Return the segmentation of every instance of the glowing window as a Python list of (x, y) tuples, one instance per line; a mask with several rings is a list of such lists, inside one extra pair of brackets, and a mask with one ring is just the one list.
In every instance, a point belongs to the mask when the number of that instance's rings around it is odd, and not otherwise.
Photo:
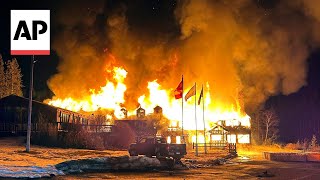
[(250, 135), (248, 134), (238, 134), (238, 142), (241, 143), (250, 143)]
[(176, 142), (177, 144), (181, 144), (181, 137), (180, 136), (176, 136)]
[(236, 143), (236, 135), (234, 134), (229, 134), (228, 133), (227, 138), (228, 143)]
[(167, 143), (170, 144), (171, 142), (171, 137), (169, 135), (167, 138)]
[(211, 135), (211, 139), (214, 141), (221, 141), (222, 139), (222, 135)]

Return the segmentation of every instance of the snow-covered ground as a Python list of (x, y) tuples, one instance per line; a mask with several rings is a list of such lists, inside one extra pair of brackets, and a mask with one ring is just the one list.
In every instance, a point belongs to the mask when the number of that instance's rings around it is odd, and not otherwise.
[(31, 153), (26, 153), (25, 151), (24, 138), (0, 138), (0, 166), (34, 166), (45, 167), (49, 165), (54, 165), (68, 160), (83, 159), (98, 157), (117, 156), (128, 155), (127, 151), (115, 151), (105, 150), (101, 151), (97, 150), (75, 149), (50, 148), (31, 145)]
[(59, 175), (63, 175), (63, 171), (59, 171), (53, 166), (65, 161), (72, 160), (93, 158), (100, 157), (113, 156), (117, 156), (128, 155), (127, 151), (111, 151), (107, 150), (101, 151), (95, 150), (77, 149), (73, 149), (51, 148), (32, 145), (30, 153), (26, 153), (25, 150), (24, 137), (17, 137), (11, 138), (0, 138), (0, 177), (5, 178), (11, 177), (18, 178), (32, 178), (47, 177)]
[(0, 177), (3, 178), (38, 178), (51, 177), (60, 175), (64, 175), (64, 173), (63, 172), (58, 170), (53, 166), (42, 167), (34, 166), (0, 166)]
[[(147, 178), (178, 179), (184, 178), (193, 179), (254, 179), (264, 176), (266, 171), (273, 176), (271, 179), (289, 179), (293, 178), (320, 179), (320, 175), (319, 164), (301, 163), (294, 163), (274, 162), (263, 160), (263, 152), (266, 151), (272, 152), (291, 151), (277, 146), (270, 147), (256, 146), (244, 146), (238, 148), (238, 153), (241, 157), (228, 161), (220, 161), (223, 163), (217, 163), (215, 160), (226, 155), (228, 151), (222, 150), (209, 150), (209, 154), (204, 154), (203, 149), (199, 149), (199, 156), (195, 156), (194, 150), (188, 148), (188, 154), (182, 161), (191, 168), (190, 170), (164, 171), (137, 173), (133, 172), (117, 173), (109, 173), (85, 174), (62, 176), (56, 177), (59, 179), (72, 179), (76, 178), (85, 179), (110, 178), (115, 179), (143, 179)], [(57, 170), (54, 165), (67, 161), (80, 159), (116, 157), (129, 155), (127, 151), (96, 150), (74, 149), (50, 148), (31, 145), (31, 153), (25, 153), (24, 138), (0, 138), (0, 177), (5, 178), (13, 177), (16, 178), (31, 178), (48, 177), (60, 175), (65, 175), (62, 171)]]

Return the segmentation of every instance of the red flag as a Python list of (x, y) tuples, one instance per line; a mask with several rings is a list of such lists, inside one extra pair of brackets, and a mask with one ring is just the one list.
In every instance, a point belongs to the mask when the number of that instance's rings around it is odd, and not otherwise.
[(185, 101), (186, 101), (191, 97), (195, 95), (196, 89), (195, 84), (188, 92), (185, 97)]
[(183, 79), (179, 84), (177, 88), (176, 88), (174, 92), (175, 98), (175, 99), (179, 99), (182, 98), (183, 90)]

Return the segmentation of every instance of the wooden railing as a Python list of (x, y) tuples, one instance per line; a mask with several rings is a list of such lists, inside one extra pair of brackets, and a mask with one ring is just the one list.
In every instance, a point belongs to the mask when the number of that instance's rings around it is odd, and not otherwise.
[(236, 144), (236, 143), (219, 142), (212, 142), (208, 143), (192, 143), (193, 147), (194, 150), (197, 144), (199, 149), (199, 147), (201, 148), (218, 149), (228, 149), (228, 152), (231, 153), (237, 153)]
[[(67, 132), (71, 130), (79, 131), (80, 130), (85, 130), (89, 132), (111, 132), (113, 126), (111, 125), (93, 125), (81, 124), (65, 123), (61, 122), (57, 122), (55, 123), (51, 123), (49, 124), (56, 127), (57, 129), (57, 131), (62, 131)], [(27, 131), (27, 124), (7, 123), (0, 123), (0, 132), (7, 133), (23, 133)], [(50, 125), (48, 124), (44, 124), (32, 123), (32, 132), (35, 132), (43, 130), (44, 130), (45, 132), (46, 128), (42, 129), (40, 128), (47, 125)]]
[(63, 131), (67, 132), (71, 130), (86, 130), (88, 132), (112, 132), (112, 125), (93, 125), (83, 124), (79, 124), (67, 123), (59, 122), (57, 123), (58, 129), (58, 131)]
[[(0, 123), (0, 132), (11, 133), (27, 132), (27, 126), (26, 122), (25, 124), (18, 123), (20, 124), (16, 123)], [(33, 123), (31, 127), (32, 131), (37, 131), (38, 128), (36, 123)]]

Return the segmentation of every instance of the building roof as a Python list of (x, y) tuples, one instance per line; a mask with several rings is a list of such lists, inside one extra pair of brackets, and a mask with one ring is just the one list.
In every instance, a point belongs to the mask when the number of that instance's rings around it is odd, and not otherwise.
[[(10, 95), (5, 97), (4, 97), (0, 99), (0, 107), (13, 106), (18, 106), (28, 108), (29, 102), (29, 98), (27, 98), (15, 95)], [(32, 103), (33, 107), (38, 108), (43, 108), (55, 110), (62, 109), (60, 110), (68, 111), (73, 113), (77, 113), (72, 111), (57, 107), (37, 101), (33, 100)]]
[(226, 131), (230, 133), (249, 133), (251, 132), (250, 128), (249, 128), (245, 126), (227, 126), (219, 125), (219, 124), (213, 127), (213, 128), (208, 131), (211, 132), (212, 132), (218, 128), (221, 128)]
[(227, 128), (221, 125), (218, 124), (210, 130), (208, 131), (212, 131), (220, 127), (221, 128), (226, 131), (229, 131)]

